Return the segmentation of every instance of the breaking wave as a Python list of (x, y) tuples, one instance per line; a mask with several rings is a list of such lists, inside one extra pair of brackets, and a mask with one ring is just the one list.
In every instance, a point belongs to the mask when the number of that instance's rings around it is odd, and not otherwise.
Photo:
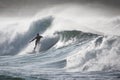
[[(55, 18), (50, 16), (39, 20), (33, 21), (29, 26), (28, 30), (23, 33), (16, 33), (15, 37), (11, 40), (10, 40), (12, 35), (11, 33), (8, 37), (8, 34), (2, 33), (0, 35), (3, 40), (3, 36), (7, 36), (6, 37), (3, 42), (0, 43), (0, 68), (1, 74), (5, 73), (14, 73), (26, 75), (26, 76), (30, 75), (38, 74), (42, 72), (57, 71), (64, 71), (69, 72), (74, 71), (72, 72), (91, 71), (119, 71), (120, 69), (120, 63), (119, 65), (120, 58), (120, 54), (119, 56), (120, 50), (120, 36), (116, 35), (106, 35), (100, 34), (93, 32), (86, 32), (82, 30), (76, 30), (72, 29), (74, 30), (67, 29), (69, 30), (64, 29), (60, 31), (55, 30), (52, 34), (47, 34), (45, 33), (51, 29), (52, 29), (56, 28), (52, 26), (53, 23)], [(24, 50), (29, 50), (27, 51), (32, 52), (33, 47), (34, 43), (28, 43), (28, 41), (32, 39), (36, 34), (37, 33), (39, 33), (44, 36), (41, 40), (39, 45), (37, 49), (38, 51), (34, 53), (34, 52), (31, 54), (27, 54), (29, 53)], [(117, 23), (115, 22), (114, 24), (118, 24), (119, 22), (118, 20)], [(22, 54), (24, 55), (17, 55), (19, 54), (23, 53)], [(1, 76), (2, 79), (2, 77), (4, 78), (6, 76)], [(8, 56), (8, 55), (12, 55), (13, 56)]]
[[(29, 28), (28, 31), (24, 32), (24, 34), (17, 33), (15, 37), (11, 42), (10, 40), (11, 36), (15, 34), (9, 35), (10, 36), (6, 38), (4, 42), (0, 44), (0, 55), (13, 55), (18, 54), (21, 50), (25, 48), (25, 47), (28, 43), (30, 39), (31, 39), (38, 33), (42, 34), (45, 30), (49, 28), (49, 27), (52, 23), (53, 19), (53, 17), (49, 16), (51, 17), (49, 17), (35, 21), (31, 23)], [(3, 34), (0, 34), (4, 36), (3, 37), (8, 35), (10, 33), (6, 34), (7, 33)]]

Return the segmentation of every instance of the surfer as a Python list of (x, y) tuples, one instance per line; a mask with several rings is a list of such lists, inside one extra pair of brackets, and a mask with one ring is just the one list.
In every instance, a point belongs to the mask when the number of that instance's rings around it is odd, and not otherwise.
[(33, 40), (37, 40), (35, 42), (34, 52), (36, 48), (38, 43), (39, 43), (40, 39), (44, 36), (39, 35), (39, 33), (37, 33), (36, 37), (31, 40), (30, 42), (35, 41)]

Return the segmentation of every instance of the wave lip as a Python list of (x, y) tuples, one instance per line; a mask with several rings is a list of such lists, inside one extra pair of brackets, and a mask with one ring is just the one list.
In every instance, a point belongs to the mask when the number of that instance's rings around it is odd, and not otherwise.
[(75, 39), (74, 38), (78, 39), (82, 41), (82, 39), (87, 39), (93, 37), (97, 37), (98, 35), (97, 34), (87, 33), (81, 31), (73, 30), (70, 31), (69, 29), (68, 31), (65, 31), (57, 32), (57, 35), (58, 33), (61, 37), (62, 42), (63, 41), (67, 41), (71, 39)]

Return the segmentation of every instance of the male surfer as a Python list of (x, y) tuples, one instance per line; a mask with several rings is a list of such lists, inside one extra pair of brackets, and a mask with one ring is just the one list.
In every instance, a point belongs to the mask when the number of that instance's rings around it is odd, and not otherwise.
[(38, 32), (36, 36), (36, 37), (31, 40), (30, 42), (34, 41), (36, 38), (34, 50), (34, 52), (36, 48), (38, 43), (39, 43), (40, 39), (44, 36), (40, 36)]

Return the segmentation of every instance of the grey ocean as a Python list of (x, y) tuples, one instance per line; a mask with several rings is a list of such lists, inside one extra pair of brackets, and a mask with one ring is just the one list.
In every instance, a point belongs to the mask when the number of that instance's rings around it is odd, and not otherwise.
[[(56, 25), (56, 31), (54, 26), (52, 29), (52, 27), (55, 19), (53, 16), (49, 16), (36, 20), (30, 22), (27, 29), (25, 31), (21, 32), (17, 32), (17, 27), (18, 29), (19, 24), (15, 23), (11, 24), (7, 24), (7, 26), (16, 26), (14, 27), (5, 28), (5, 32), (1, 31), (0, 36), (1, 40), (0, 45), (0, 80), (120, 80), (120, 36), (114, 35), (105, 35), (91, 30), (90, 32), (85, 31), (78, 29), (67, 29), (59, 30)], [(42, 35), (44, 36), (41, 40), (39, 45), (37, 47), (36, 52), (32, 52), (34, 44), (34, 42), (30, 43), (28, 41), (32, 39), (38, 32)], [(116, 25), (118, 24), (116, 23), (112, 23)], [(48, 33), (51, 32), (51, 34)]]

